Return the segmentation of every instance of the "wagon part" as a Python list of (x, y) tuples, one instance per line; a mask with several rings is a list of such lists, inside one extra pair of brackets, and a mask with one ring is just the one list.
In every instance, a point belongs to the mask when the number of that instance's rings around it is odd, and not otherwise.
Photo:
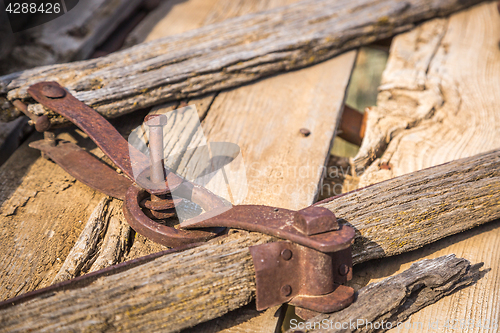
[[(354, 228), (347, 226), (339, 226), (333, 213), (327, 209), (319, 207), (309, 207), (299, 211), (293, 211), (274, 207), (253, 205), (227, 206), (223, 200), (208, 190), (177, 175), (163, 166), (163, 127), (167, 117), (160, 115), (146, 116), (146, 122), (150, 130), (150, 162), (144, 154), (129, 144), (110, 123), (92, 109), (79, 101), (56, 82), (41, 82), (30, 87), (28, 91), (33, 98), (46, 107), (62, 115), (83, 130), (130, 179), (135, 179), (135, 183), (114, 171), (74, 144), (40, 141), (30, 145), (45, 152), (49, 157), (82, 182), (103, 192), (125, 200), (124, 215), (130, 225), (135, 231), (156, 242), (171, 247), (180, 247), (209, 240), (221, 234), (227, 227), (259, 232), (287, 240), (254, 246), (250, 250), (256, 271), (257, 309), (262, 310), (283, 303), (290, 303), (301, 309), (304, 317), (309, 317), (317, 313), (331, 313), (347, 307), (354, 301), (354, 289), (342, 285), (352, 278), (351, 243), (355, 235)], [(163, 225), (157, 221), (172, 216), (172, 210), (175, 204), (170, 193), (175, 189), (177, 196), (199, 205), (205, 212), (180, 224), (179, 228)], [(144, 170), (140, 175), (134, 178), (134, 166)], [(167, 176), (174, 181), (166, 181)]]
[(268, 243), (250, 247), (256, 274), (256, 306), (259, 311), (279, 304), (286, 303), (296, 306), (304, 319), (310, 318), (320, 313), (333, 313), (350, 305), (354, 300), (354, 289), (343, 285), (352, 278), (352, 266), (351, 243), (355, 235), (355, 229), (346, 225), (339, 225), (334, 214), (326, 208), (313, 206), (297, 211), (265, 206), (251, 205), (240, 205), (208, 219), (194, 218), (180, 224), (184, 228), (193, 228), (223, 226), (258, 232), (288, 240)]
[[(172, 227), (161, 225), (158, 221), (174, 216), (172, 197), (167, 195), (174, 189), (178, 189), (181, 185), (190, 188), (199, 189), (196, 185), (191, 183), (169, 170), (165, 170), (165, 176), (161, 176), (160, 187), (156, 179), (151, 179), (151, 171), (162, 172), (156, 168), (151, 168), (149, 158), (127, 142), (111, 124), (95, 111), (78, 100), (56, 82), (40, 82), (30, 87), (28, 91), (33, 98), (46, 107), (63, 116), (83, 130), (128, 178), (117, 173), (100, 161), (74, 144), (64, 142), (58, 143), (47, 139), (30, 143), (31, 147), (39, 149), (70, 174), (83, 183), (99, 191), (125, 201), (124, 212), (127, 220), (134, 230), (153, 240), (170, 247), (175, 247), (196, 242), (205, 241), (222, 233), (226, 228), (211, 228), (207, 230), (187, 231), (180, 231)], [(206, 210), (224, 206), (224, 202), (214, 194), (199, 190), (178, 192), (190, 194), (189, 201), (206, 203), (200, 206)], [(133, 182), (141, 189), (133, 199), (126, 200), (128, 192), (136, 193), (132, 186)], [(153, 203), (149, 209), (145, 206), (146, 215), (140, 205), (144, 201), (147, 206), (147, 191)], [(134, 179), (134, 167), (144, 171)], [(210, 196), (210, 201), (204, 197), (198, 199), (198, 196)], [(208, 204), (214, 205), (209, 208)]]

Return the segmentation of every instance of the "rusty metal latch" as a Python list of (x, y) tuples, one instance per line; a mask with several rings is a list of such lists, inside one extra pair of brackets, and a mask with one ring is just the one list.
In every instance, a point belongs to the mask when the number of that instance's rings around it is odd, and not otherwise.
[(257, 310), (262, 310), (272, 306), (287, 302), (299, 308), (295, 312), (304, 319), (318, 313), (331, 313), (347, 307), (354, 301), (354, 289), (342, 285), (352, 278), (352, 266), (351, 243), (355, 235), (354, 229), (345, 225), (339, 225), (334, 214), (326, 208), (311, 206), (299, 211), (263, 206), (241, 205), (209, 219), (193, 219), (180, 224), (184, 228), (191, 228), (217, 226), (223, 226), (259, 232), (290, 241), (279, 241), (250, 247), (256, 274), (256, 300)]
[[(257, 309), (261, 310), (287, 302), (298, 307), (297, 313), (304, 319), (318, 312), (325, 313), (335, 312), (351, 304), (354, 299), (354, 289), (342, 285), (352, 278), (351, 243), (356, 233), (352, 227), (338, 224), (334, 214), (326, 208), (312, 206), (298, 211), (266, 206), (244, 205), (229, 207), (219, 197), (202, 187), (190, 182), (164, 167), (159, 157), (163, 144), (157, 142), (155, 147), (150, 147), (150, 158), (130, 145), (109, 122), (92, 109), (74, 97), (56, 82), (42, 82), (29, 87), (28, 92), (37, 102), (70, 120), (90, 137), (124, 174), (120, 174), (73, 143), (55, 141), (54, 136), (46, 135), (46, 139), (31, 143), (31, 147), (38, 149), (78, 180), (108, 195), (124, 200), (124, 214), (128, 222), (135, 231), (161, 244), (171, 247), (176, 247), (207, 240), (221, 234), (227, 228), (235, 228), (264, 233), (285, 240), (250, 247), (256, 273)], [(175, 215), (175, 202), (170, 192), (174, 189), (182, 197), (199, 205), (206, 212), (173, 227), (158, 223)], [(162, 119), (149, 116), (150, 136), (162, 137), (161, 132), (152, 133), (161, 129)], [(38, 131), (50, 130), (50, 123), (44, 115), (35, 122)], [(141, 164), (143, 172), (135, 179), (133, 173), (133, 163)], [(153, 186), (157, 182), (163, 183), (162, 187)]]

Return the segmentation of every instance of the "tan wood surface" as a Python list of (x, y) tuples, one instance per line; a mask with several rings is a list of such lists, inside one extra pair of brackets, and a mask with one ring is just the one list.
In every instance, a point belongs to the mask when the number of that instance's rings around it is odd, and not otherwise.
[[(0, 299), (7, 299), (34, 289), (50, 285), (83, 228), (89, 216), (103, 195), (96, 192), (80, 183), (52, 163), (40, 157), (40, 153), (28, 147), (25, 142), (0, 169), (0, 233), (2, 237), (0, 256)], [(71, 135), (65, 135), (66, 140)]]
[[(454, 15), (447, 19), (435, 19), (395, 38), (378, 97), (378, 106), (369, 111), (367, 131), (362, 147), (356, 159), (358, 170), (367, 169), (361, 176), (359, 186), (363, 186), (427, 167), (477, 153), (500, 146), (500, 114), (497, 109), (500, 102), (500, 52), (498, 46), (500, 20), (495, 3), (485, 3)], [(401, 328), (390, 332), (422, 332), (418, 324), (423, 323), (426, 330), (430, 322), (439, 326), (433, 332), (495, 332), (494, 328), (486, 329), (485, 324), (500, 321), (499, 287), (500, 281), (498, 247), (500, 243), (500, 226), (496, 223), (447, 238), (421, 250), (368, 265), (357, 274), (364, 283), (373, 282), (405, 269), (414, 261), (454, 253), (473, 262), (484, 262), (488, 274), (475, 285), (460, 291), (414, 314)], [(466, 188), (465, 193), (472, 195)]]

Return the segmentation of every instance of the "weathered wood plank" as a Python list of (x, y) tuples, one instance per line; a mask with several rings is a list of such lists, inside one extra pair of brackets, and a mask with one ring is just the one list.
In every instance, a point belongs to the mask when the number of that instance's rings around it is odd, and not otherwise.
[[(500, 120), (498, 110), (499, 99), (497, 92), (500, 88), (498, 78), (500, 74), (497, 31), (500, 27), (500, 23), (495, 2), (477, 6), (463, 12), (455, 14), (446, 20), (436, 19), (394, 39), (387, 68), (384, 73), (377, 106), (369, 113), (368, 120), (367, 136), (356, 159), (359, 168), (369, 165), (366, 171), (360, 178), (361, 185), (366, 185), (440, 163), (467, 156), (500, 146)], [(499, 227), (497, 222), (494, 227), (489, 226), (451, 237), (411, 254), (389, 259), (379, 263), (375, 273), (368, 267), (359, 273), (366, 281), (375, 281), (407, 267), (414, 261), (454, 253), (474, 262), (483, 262), (489, 271), (486, 278), (474, 285), (413, 315), (398, 332), (416, 332), (415, 325), (420, 322), (437, 322), (442, 330), (453, 331), (452, 327), (461, 329), (462, 320), (474, 324), (468, 331), (481, 331), (480, 326), (500, 319), (498, 296), (500, 281), (498, 246), (500, 239)], [(447, 322), (451, 328), (443, 327)]]
[[(215, 239), (196, 248), (177, 253), (164, 255), (144, 264), (113, 274), (84, 277), (78, 288), (43, 292), (33, 299), (0, 310), (0, 321), (5, 329), (13, 332), (22, 331), (27, 327), (38, 330), (44, 327), (50, 330), (77, 328), (81, 330), (148, 330), (161, 329), (167, 332), (173, 332), (216, 317), (248, 303), (255, 296), (254, 271), (248, 246), (271, 241), (271, 237), (255, 233), (235, 232), (223, 238)], [(355, 227), (358, 231), (357, 242), (353, 249), (354, 262), (358, 263), (372, 258), (392, 255), (427, 244), (441, 237), (464, 230), (500, 217), (500, 151), (493, 151), (396, 178), (339, 197), (323, 205), (334, 210), (338, 217)], [(401, 234), (398, 230), (406, 230), (407, 239), (401, 244)], [(370, 208), (377, 205), (380, 210), (370, 212)], [(435, 212), (437, 201), (442, 212)], [(394, 196), (389, 198), (387, 193), (392, 191)], [(367, 244), (363, 249), (358, 244)], [(355, 198), (364, 199), (356, 203)]]
[[(79, 182), (58, 168), (54, 168), (53, 163), (41, 158), (39, 152), (28, 147), (26, 141), (0, 169), (0, 232), (2, 239), (0, 246), (0, 280), (2, 281), (0, 289), (0, 299), (6, 299), (34, 289), (50, 285), (53, 278), (60, 268), (63, 262), (83, 228), (88, 217), (102, 196)], [(72, 134), (62, 136), (66, 139), (74, 140), (80, 136)]]
[[(330, 333), (341, 332), (386, 332), (388, 327), (393, 328), (397, 331), (401, 330), (398, 325), (419, 310), (458, 290), (474, 283), (483, 277), (486, 271), (479, 271), (482, 264), (471, 265), (467, 259), (457, 258), (452, 254), (434, 259), (422, 260), (413, 264), (405, 271), (376, 283), (371, 284), (359, 290), (356, 301), (349, 307), (333, 314), (317, 316), (303, 323), (294, 322), (292, 328), (286, 333), (326, 332)], [(415, 329), (423, 332), (434, 330), (428, 326), (430, 322), (426, 322)]]
[[(444, 331), (458, 331), (449, 328), (445, 329), (444, 324), (456, 328), (460, 331), (462, 322), (469, 322), (469, 332), (481, 332), (480, 326), (484, 327), (483, 331), (496, 332), (492, 325), (495, 320), (499, 323), (500, 306), (499, 302), (500, 270), (500, 254), (497, 250), (500, 243), (500, 221), (496, 221), (446, 238), (421, 249), (379, 261), (374, 270), (374, 265), (369, 262), (356, 268), (356, 275), (353, 282), (359, 285), (377, 282), (389, 276), (402, 272), (414, 263), (423, 259), (432, 259), (453, 253), (470, 261), (479, 262), (484, 262), (485, 277), (473, 285), (450, 296), (415, 313), (402, 324), (400, 330), (391, 330), (390, 333), (403, 332), (417, 332), (419, 323), (431, 323)], [(489, 323), (490, 329), (485, 329)]]
[[(11, 101), (17, 99), (28, 100), (27, 88), (33, 83), (44, 80), (57, 80), (75, 94), (78, 99), (95, 108), (104, 115), (110, 117), (167, 101), (196, 96), (243, 84), (280, 71), (295, 69), (323, 61), (354, 47), (407, 30), (416, 22), (437, 16), (442, 16), (474, 4), (479, 0), (442, 0), (438, 1), (422, 0), (412, 0), (401, 2), (390, 0), (374, 3), (367, 0), (350, 1), (346, 0), (306, 0), (295, 4), (228, 20), (201, 28), (193, 32), (188, 32), (147, 43), (98, 59), (39, 68), (16, 73), (0, 78), (0, 93)], [(37, 114), (46, 112), (39, 104), (31, 104), (29, 110)], [(3, 118), (10, 115), (10, 110), (1, 110)]]
[[(43, 138), (39, 133), (34, 133), (0, 168), (0, 233), (3, 237), (0, 248), (0, 299), (7, 299), (26, 292), (49, 285), (60, 270), (70, 251), (84, 228), (86, 222), (103, 195), (78, 182), (53, 163), (40, 157), (39, 151), (28, 147), (28, 142)], [(73, 129), (57, 132), (59, 139), (72, 141), (106, 161), (102, 153), (83, 132)], [(127, 131), (127, 126), (142, 122), (145, 113), (138, 112), (133, 115), (128, 116), (126, 122), (116, 125), (122, 131)], [(115, 124), (122, 121), (118, 118)], [(117, 207), (118, 213), (122, 211)]]

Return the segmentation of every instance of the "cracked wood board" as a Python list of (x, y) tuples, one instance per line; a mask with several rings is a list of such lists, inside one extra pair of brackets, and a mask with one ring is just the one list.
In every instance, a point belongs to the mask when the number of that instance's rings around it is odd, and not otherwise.
[[(294, 4), (226, 20), (191, 31), (149, 42), (97, 59), (37, 68), (0, 77), (0, 90), (1, 98), (28, 100), (27, 88), (33, 83), (45, 80), (56, 80), (71, 91), (80, 100), (107, 117), (113, 117), (146, 107), (171, 101), (189, 98), (237, 86), (280, 72), (301, 68), (324, 61), (353, 48), (409, 30), (415, 22), (449, 14), (474, 4), (480, 0), (410, 0), (403, 2), (392, 0), (374, 2), (367, 0), (305, 0)], [(38, 115), (46, 113), (40, 104), (29, 104), (28, 109)], [(3, 119), (11, 117), (12, 107), (1, 110), (0, 115)], [(64, 122), (60, 117), (54, 117), (53, 122)]]
[[(54, 289), (41, 291), (24, 300), (11, 300), (1, 305), (0, 320), (10, 331), (25, 331), (26, 326), (32, 329), (69, 330), (76, 327), (80, 330), (139, 331), (161, 330), (165, 332), (175, 332), (201, 322), (218, 317), (227, 312), (248, 304), (255, 297), (255, 273), (248, 247), (272, 241), (272, 237), (257, 233), (231, 232), (227, 236), (214, 239), (197, 247), (180, 252), (159, 254), (143, 262), (114, 271), (80, 277), (75, 286), (58, 285)], [(498, 202), (500, 198), (500, 149), (399, 177), (336, 198), (321, 205), (328, 208), (343, 207), (342, 213), (335, 210), (341, 220), (359, 229), (355, 238), (363, 240), (366, 247), (353, 246), (354, 262), (358, 264), (370, 258), (395, 255), (410, 248), (393, 247), (393, 243), (400, 242), (401, 235), (390, 231), (406, 228), (415, 237), (407, 236), (417, 248), (446, 236), (449, 224), (455, 227), (450, 231), (456, 233), (500, 217)], [(433, 203), (436, 198), (441, 202), (449, 200), (449, 207), (436, 214), (428, 214), (429, 205), (422, 205), (421, 201)], [(371, 199), (374, 205), (384, 206), (379, 210), (381, 221), (374, 221), (369, 213), (362, 215)], [(479, 195), (472, 197), (468, 196), (463, 192), (463, 187), (473, 189)], [(397, 189), (397, 195), (391, 201), (385, 198), (392, 189)], [(417, 228), (423, 214), (427, 214), (430, 221)], [(413, 214), (399, 214), (401, 205)], [(386, 251), (380, 252), (373, 244), (378, 243)], [(366, 198), (356, 204), (355, 198)]]
[[(359, 180), (359, 187), (364, 186), (437, 164), (472, 155), (490, 149), (500, 147), (500, 115), (498, 111), (500, 84), (500, 53), (498, 42), (500, 19), (495, 3), (485, 3), (453, 15), (448, 19), (435, 19), (395, 38), (378, 97), (378, 106), (369, 111), (365, 140), (355, 160), (359, 171), (367, 167)], [(500, 285), (499, 258), (497, 252), (500, 236), (498, 224), (494, 227), (485, 226), (478, 230), (450, 237), (425, 250), (377, 263), (377, 272), (373, 272), (373, 265), (363, 272), (372, 281), (401, 270), (418, 260), (453, 253), (475, 262), (485, 261), (485, 268), (492, 270), (479, 283), (431, 306), (412, 316), (406, 324), (439, 320), (441, 332), (454, 332), (453, 326), (448, 328), (442, 327), (446, 320), (472, 320), (484, 324), (486, 320), (500, 320), (500, 305), (498, 301), (498, 290)], [(418, 328), (409, 326), (393, 332), (417, 332)], [(489, 331), (476, 327), (468, 331), (481, 332)], [(464, 188), (464, 193), (473, 193)]]

